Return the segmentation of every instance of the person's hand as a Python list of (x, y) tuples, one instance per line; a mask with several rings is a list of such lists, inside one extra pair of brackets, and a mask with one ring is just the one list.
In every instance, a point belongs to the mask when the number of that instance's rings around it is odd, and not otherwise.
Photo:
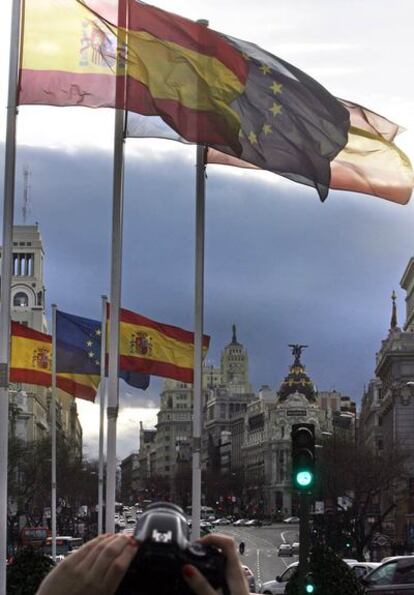
[[(221, 549), (226, 558), (226, 581), (231, 595), (248, 595), (249, 592), (247, 580), (243, 571), (236, 549), (236, 544), (233, 538), (229, 536), (221, 534), (210, 534), (200, 539), (201, 543), (215, 546)], [(217, 591), (215, 591), (207, 580), (194, 566), (188, 564), (183, 567), (183, 575), (186, 582), (196, 595), (217, 595)]]
[(134, 539), (123, 534), (106, 534), (93, 539), (71, 554), (56, 566), (45, 578), (35, 595), (112, 595), (119, 585), (130, 563), (137, 551), (137, 543)]

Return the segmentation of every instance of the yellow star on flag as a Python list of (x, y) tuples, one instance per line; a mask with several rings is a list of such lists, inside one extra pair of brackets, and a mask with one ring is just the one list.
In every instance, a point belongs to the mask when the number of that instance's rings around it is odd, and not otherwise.
[(274, 117), (278, 114), (281, 113), (282, 107), (280, 104), (274, 102), (271, 108), (269, 108), (269, 111), (271, 111)]
[(267, 74), (271, 71), (271, 69), (267, 64), (263, 63), (259, 68), (265, 76)]
[(268, 124), (264, 124), (262, 128), (262, 132), (266, 135), (270, 134), (272, 131), (272, 129), (270, 125)]
[(272, 86), (271, 84), (270, 88), (273, 92), (275, 94), (281, 93), (282, 87), (283, 85), (280, 83), (275, 82), (277, 81), (273, 81)]
[(252, 131), (251, 131), (248, 136), (248, 138), (251, 144), (257, 144), (257, 138), (256, 134)]

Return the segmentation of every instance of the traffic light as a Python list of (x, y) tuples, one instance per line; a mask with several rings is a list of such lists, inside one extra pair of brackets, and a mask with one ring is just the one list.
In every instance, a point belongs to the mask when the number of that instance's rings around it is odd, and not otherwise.
[(316, 593), (316, 591), (314, 579), (312, 573), (308, 573), (305, 578), (305, 593), (308, 594)]
[(292, 425), (291, 433), (292, 449), (292, 477), (293, 485), (297, 490), (305, 492), (309, 490), (313, 487), (315, 478), (315, 433), (313, 424), (303, 423)]

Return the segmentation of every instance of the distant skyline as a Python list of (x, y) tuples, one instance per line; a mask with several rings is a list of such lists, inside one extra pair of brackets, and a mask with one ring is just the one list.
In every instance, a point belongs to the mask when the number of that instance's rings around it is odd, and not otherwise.
[[(287, 373), (292, 358), (288, 343), (303, 343), (309, 345), (302, 358), (308, 373), (321, 391), (334, 388), (359, 402), (363, 389), (375, 372), (375, 355), (389, 329), (392, 290), (397, 292), (400, 327), (405, 319), (404, 293), (398, 284), (414, 249), (413, 239), (414, 220), (412, 203), (404, 207), (368, 196), (332, 191), (322, 206), (315, 191), (265, 172), (244, 171), (218, 166), (208, 166), (206, 188), (205, 332), (212, 336), (208, 359), (218, 366), (221, 351), (231, 339), (231, 325), (236, 323), (238, 338), (248, 351), (250, 379), (255, 390), (265, 383), (276, 389)], [(414, 160), (414, 93), (412, 37), (414, 6), (411, 0), (365, 0), (309, 1), (301, 0), (262, 1), (258, 6), (245, 2), (211, 0), (207, 5), (199, 0), (177, 0), (173, 10), (191, 19), (208, 18), (212, 28), (255, 43), (310, 74), (336, 96), (361, 103), (408, 129), (396, 139), (398, 146)], [(100, 295), (109, 294), (112, 174), (113, 111), (76, 108), (21, 107), (17, 122), (16, 223), (22, 223), (23, 165), (31, 169), (27, 223), (38, 221), (46, 250), (45, 277), (49, 317), (51, 302), (68, 312), (94, 318), (100, 317)], [(195, 147), (164, 141), (130, 139), (125, 144), (125, 214), (123, 280), (123, 306), (160, 321), (192, 329), (194, 308), (194, 229)], [(138, 448), (138, 420), (154, 421), (162, 381), (154, 378), (146, 392), (123, 388), (118, 436), (118, 457)], [(9, 0), (0, 5), (0, 125), (1, 165), (4, 151), (10, 10)], [(78, 402), (85, 439), (91, 454), (96, 453), (98, 405)], [(163, 0), (155, 4), (171, 11), (171, 2)]]

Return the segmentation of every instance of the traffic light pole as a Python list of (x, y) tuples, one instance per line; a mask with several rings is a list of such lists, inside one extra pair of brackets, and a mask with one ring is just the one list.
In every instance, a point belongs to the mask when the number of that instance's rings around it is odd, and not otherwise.
[(299, 529), (299, 562), (298, 569), (300, 589), (299, 593), (305, 593), (305, 579), (309, 570), (310, 531), (309, 523), (310, 517), (310, 494), (303, 491), (300, 495), (300, 512), (299, 516), (300, 520)]

